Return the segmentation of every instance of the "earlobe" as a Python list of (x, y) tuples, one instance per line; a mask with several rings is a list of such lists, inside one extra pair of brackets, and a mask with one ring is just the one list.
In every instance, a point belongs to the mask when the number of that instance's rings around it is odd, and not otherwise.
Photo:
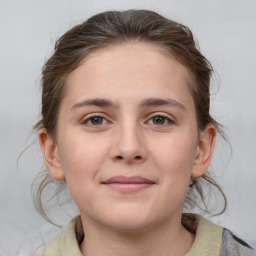
[(61, 164), (59, 156), (58, 146), (57, 145), (53, 138), (48, 134), (44, 128), (41, 128), (38, 132), (38, 137), (40, 145), (44, 160), (46, 166), (52, 177), (57, 180), (62, 180), (65, 178), (63, 170)]
[(214, 147), (216, 135), (216, 128), (213, 124), (209, 124), (205, 129), (205, 130), (200, 133), (200, 135), (195, 158), (193, 170), (191, 176), (195, 178), (202, 176), (206, 171), (210, 163)]

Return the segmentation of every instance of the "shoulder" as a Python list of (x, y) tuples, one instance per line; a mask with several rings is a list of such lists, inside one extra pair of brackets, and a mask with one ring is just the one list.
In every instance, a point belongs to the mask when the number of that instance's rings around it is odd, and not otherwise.
[(58, 236), (49, 243), (46, 247), (44, 256), (82, 256), (81, 252), (79, 248), (79, 245), (76, 238), (75, 227), (76, 218), (72, 219), (69, 224), (65, 230)]
[(44, 254), (46, 256), (59, 256), (61, 255), (60, 246), (61, 234), (55, 238), (46, 246)]
[(249, 245), (243, 240), (234, 235), (230, 230), (226, 229), (223, 230), (222, 239), (222, 244), (221, 249), (220, 256), (256, 256), (256, 251)]
[(230, 231), (215, 224), (199, 215), (195, 215), (197, 223), (197, 226), (195, 234), (195, 239), (193, 244), (190, 250), (185, 256), (201, 256), (205, 255), (212, 256), (256, 256), (256, 251), (251, 248), (246, 242), (236, 236)]
[(195, 233), (195, 239), (193, 244), (190, 250), (186, 255), (187, 256), (219, 256), (220, 254), (221, 249), (222, 239), (223, 228), (216, 225), (199, 215), (195, 215), (197, 224), (197, 227)]

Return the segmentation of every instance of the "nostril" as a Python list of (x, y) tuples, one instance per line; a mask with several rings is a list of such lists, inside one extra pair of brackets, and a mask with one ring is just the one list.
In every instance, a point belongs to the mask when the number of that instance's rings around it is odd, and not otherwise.
[[(115, 157), (117, 158), (116, 159), (120, 160), (124, 159), (124, 157), (120, 155), (119, 155)], [(142, 157), (138, 155), (139, 156), (135, 156), (134, 159), (138, 160), (142, 159)]]

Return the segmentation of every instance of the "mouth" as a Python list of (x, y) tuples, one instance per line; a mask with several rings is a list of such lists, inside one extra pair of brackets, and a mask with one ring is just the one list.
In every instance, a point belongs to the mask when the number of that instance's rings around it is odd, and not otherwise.
[(104, 182), (100, 183), (110, 188), (118, 191), (124, 193), (128, 193), (137, 192), (151, 187), (156, 183), (152, 181), (143, 177), (137, 176), (128, 177), (124, 176), (115, 176), (103, 181)]

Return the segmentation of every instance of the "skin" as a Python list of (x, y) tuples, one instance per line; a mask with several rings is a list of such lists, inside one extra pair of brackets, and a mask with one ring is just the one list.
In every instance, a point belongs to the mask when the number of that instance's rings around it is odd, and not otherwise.
[[(56, 139), (49, 136), (44, 128), (38, 134), (46, 166), (55, 180), (65, 179), (73, 199), (80, 210), (85, 234), (85, 239), (80, 247), (83, 255), (184, 255), (192, 246), (194, 236), (181, 225), (181, 216), (187, 187), (191, 177), (199, 177), (207, 170), (213, 150), (216, 132), (215, 127), (209, 124), (204, 131), (198, 131), (195, 108), (189, 88), (190, 75), (187, 69), (165, 50), (160, 47), (143, 43), (128, 43), (103, 48), (92, 53), (68, 76), (66, 93), (61, 103), (58, 119)], [(129, 176), (140, 176), (154, 182), (148, 188), (134, 192), (121, 192), (101, 183), (116, 175)]]

